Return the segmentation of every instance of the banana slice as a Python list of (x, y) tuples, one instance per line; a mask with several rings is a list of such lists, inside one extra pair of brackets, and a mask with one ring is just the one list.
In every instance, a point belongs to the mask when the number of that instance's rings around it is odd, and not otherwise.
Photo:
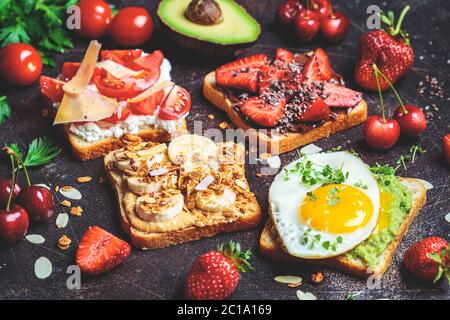
[(234, 204), (236, 200), (236, 194), (231, 188), (225, 187), (222, 192), (223, 193), (219, 194), (212, 190), (198, 191), (195, 199), (196, 207), (202, 210), (210, 212), (219, 212), (224, 210), (228, 208)]
[(167, 197), (161, 198), (156, 199), (147, 195), (139, 197), (136, 201), (136, 213), (142, 220), (152, 222), (165, 222), (171, 220), (177, 216), (183, 209), (184, 199), (183, 194), (179, 193)]
[(175, 164), (185, 166), (185, 169), (189, 170), (203, 165), (208, 163), (209, 161), (217, 156), (217, 146), (213, 141), (205, 137), (197, 135), (186, 134), (174, 138), (168, 147), (168, 153), (170, 161)]
[(152, 193), (159, 192), (161, 188), (163, 181), (159, 181), (151, 182), (149, 183), (146, 177), (137, 177), (133, 176), (127, 178), (127, 183), (129, 188), (133, 193), (138, 194)]
[(143, 160), (141, 159), (135, 158), (137, 159), (131, 159), (121, 160), (116, 162), (117, 166), (118, 169), (124, 171), (126, 170), (138, 172), (141, 167), (143, 163)]

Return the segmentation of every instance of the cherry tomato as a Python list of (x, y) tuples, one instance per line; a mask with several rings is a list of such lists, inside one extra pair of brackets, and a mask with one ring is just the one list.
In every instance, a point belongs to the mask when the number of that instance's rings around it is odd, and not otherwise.
[(87, 38), (97, 38), (103, 36), (107, 31), (109, 23), (110, 25), (112, 14), (112, 10), (106, 2), (102, 0), (80, 0), (78, 4), (81, 14), (81, 28), (76, 32), (80, 35)]
[(49, 77), (45, 76), (41, 76), (40, 79), (41, 92), (47, 97), (54, 103), (61, 102), (63, 98), (64, 95), (63, 86), (66, 82)]
[(367, 143), (372, 147), (376, 149), (382, 150), (386, 150), (390, 148), (395, 145), (399, 138), (400, 134), (400, 126), (396, 120), (385, 119), (381, 116), (377, 115), (374, 115), (369, 117), (365, 123), (364, 128), (364, 137)]
[(126, 65), (129, 68), (135, 70), (147, 70), (151, 72), (160, 72), (160, 67), (163, 61), (164, 57), (163, 53), (161, 51), (157, 50), (152, 53), (142, 57), (129, 61)]
[(20, 43), (15, 43), (7, 46), (0, 51), (0, 72), (4, 79), (13, 85), (24, 86), (30, 85), (38, 79), (42, 70), (42, 60), (37, 50), (28, 44)]
[(182, 87), (176, 86), (170, 93), (166, 100), (162, 106), (159, 115), (160, 118), (164, 120), (175, 120), (186, 114), (190, 110), (191, 104), (191, 98), (188, 92)]
[(102, 50), (101, 52), (101, 56), (102, 60), (111, 60), (117, 63), (124, 65), (129, 62), (141, 57), (142, 53), (142, 49), (136, 49), (132, 50)]
[[(68, 81), (72, 79), (75, 75), (80, 67), (81, 63), (77, 62), (66, 62), (63, 64), (62, 71), (62, 78), (64, 81)], [(103, 74), (103, 70), (100, 68), (95, 68), (94, 72), (94, 76)]]
[(298, 13), (293, 23), (294, 23), (295, 31), (298, 39), (302, 42), (307, 42), (311, 40), (316, 36), (318, 32), (320, 27), (320, 23), (319, 19), (317, 15), (314, 11), (308, 10), (302, 10), (298, 12)]
[(322, 19), (320, 28), (323, 35), (326, 39), (331, 41), (338, 42), (344, 39), (347, 34), (349, 30), (349, 21), (347, 17), (343, 14), (339, 12), (335, 13)]
[(403, 107), (401, 106), (397, 108), (394, 114), (394, 119), (396, 119), (400, 125), (401, 133), (407, 136), (416, 137), (422, 134), (426, 129), (427, 122), (424, 114), (422, 110), (418, 107), (411, 105), (407, 104)]
[(150, 15), (144, 8), (138, 7), (125, 7), (118, 12), (114, 17), (109, 28), (109, 32), (114, 41), (123, 46), (130, 47), (140, 45), (149, 40), (153, 32), (153, 23)]
[(128, 103), (128, 106), (134, 114), (143, 115), (153, 115), (158, 106), (160, 106), (164, 98), (164, 90), (161, 90), (143, 101), (135, 103)]
[(103, 119), (103, 121), (111, 123), (121, 122), (127, 119), (131, 113), (131, 112), (126, 106), (125, 108), (121, 108), (121, 110), (110, 117), (105, 119)]

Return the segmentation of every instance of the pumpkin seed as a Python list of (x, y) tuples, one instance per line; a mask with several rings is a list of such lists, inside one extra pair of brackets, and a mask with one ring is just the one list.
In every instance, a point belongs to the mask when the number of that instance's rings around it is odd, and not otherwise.
[(62, 229), (60, 228), (65, 228), (67, 226), (69, 219), (69, 215), (66, 213), (59, 213), (56, 219), (56, 224), (57, 228)]
[(25, 237), (26, 241), (27, 239), (30, 243), (37, 244), (41, 244), (45, 242), (45, 238), (40, 235), (36, 234), (30, 234)]
[(52, 271), (52, 265), (49, 259), (45, 257), (41, 257), (36, 260), (34, 267), (35, 274), (37, 278), (41, 279), (45, 279), (49, 277), (51, 275)]

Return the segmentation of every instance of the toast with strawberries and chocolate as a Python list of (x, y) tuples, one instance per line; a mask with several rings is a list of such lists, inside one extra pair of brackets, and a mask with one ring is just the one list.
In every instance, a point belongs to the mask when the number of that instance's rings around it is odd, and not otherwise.
[(250, 130), (248, 135), (256, 135), (260, 142), (266, 142), (268, 151), (272, 153), (284, 153), (360, 124), (367, 119), (367, 106), (362, 97), (362, 93), (346, 88), (342, 78), (332, 70), (328, 57), (324, 50), (319, 48), (314, 52), (296, 54), (284, 49), (277, 49), (275, 60), (270, 60), (266, 54), (257, 54), (239, 59), (223, 66), (205, 76), (203, 87), (204, 96), (216, 106), (226, 112), (233, 123), (238, 127), (245, 130), (252, 128), (257, 130)]

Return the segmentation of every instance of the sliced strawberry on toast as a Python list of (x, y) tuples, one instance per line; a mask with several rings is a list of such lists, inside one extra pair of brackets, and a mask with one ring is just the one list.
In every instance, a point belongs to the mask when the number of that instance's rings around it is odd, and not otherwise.
[(268, 127), (272, 127), (276, 125), (278, 121), (283, 115), (286, 104), (286, 99), (283, 98), (278, 100), (276, 103), (272, 104), (267, 103), (263, 98), (259, 97), (254, 97), (244, 101), (240, 108), (241, 112), (254, 122), (262, 126)]
[(324, 89), (323, 93), (328, 97), (325, 99), (325, 103), (330, 107), (353, 107), (357, 105), (362, 99), (362, 93), (357, 91), (352, 90), (345, 87), (326, 82), (324, 84)]
[(249, 56), (224, 65), (218, 68), (215, 73), (216, 77), (216, 81), (218, 85), (229, 88), (241, 90), (252, 93), (256, 93), (258, 90), (258, 80), (261, 67), (268, 64), (269, 58), (264, 54), (258, 54)]
[(76, 253), (76, 263), (85, 274), (96, 275), (110, 270), (124, 262), (130, 253), (130, 245), (112, 234), (97, 226), (93, 226), (88, 229), (81, 240)]
[(305, 108), (301, 114), (297, 119), (298, 121), (303, 122), (316, 122), (329, 119), (330, 114), (330, 110), (329, 106), (325, 103), (323, 99), (319, 97), (316, 98), (316, 99)]
[(308, 60), (304, 66), (302, 72), (303, 76), (309, 84), (314, 81), (327, 81), (331, 79), (333, 72), (328, 56), (322, 48), (318, 48), (314, 53)]
[(278, 48), (277, 50), (276, 48), (276, 55), (275, 60), (277, 61), (275, 62), (280, 61), (287, 64), (291, 63), (294, 59), (294, 54), (290, 51), (282, 48)]

